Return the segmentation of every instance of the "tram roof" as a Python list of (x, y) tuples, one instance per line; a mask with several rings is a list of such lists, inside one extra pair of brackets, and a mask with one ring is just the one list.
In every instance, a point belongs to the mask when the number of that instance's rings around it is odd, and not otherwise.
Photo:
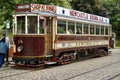
[(56, 15), (51, 13), (45, 12), (21, 12), (17, 13), (19, 12), (15, 13), (19, 16), (23, 15), (27, 15), (25, 14), (30, 15), (40, 15), (47, 16), (51, 16), (55, 17)]
[(92, 21), (93, 22), (94, 21), (100, 23), (109, 24), (109, 18), (104, 17), (91, 14), (79, 11), (73, 10), (74, 9), (69, 9), (57, 6), (51, 5), (36, 4), (17, 4), (16, 7), (16, 13), (19, 14), (38, 14), (48, 16), (56, 16), (67, 17), (74, 18), (87, 21)]

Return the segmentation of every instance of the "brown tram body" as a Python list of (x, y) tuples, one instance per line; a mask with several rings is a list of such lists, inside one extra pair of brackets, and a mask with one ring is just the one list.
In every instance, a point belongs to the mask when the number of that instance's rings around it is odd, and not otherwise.
[[(50, 5), (34, 4), (26, 4), (22, 5), (16, 5), (16, 14), (12, 17), (14, 17), (14, 25), (13, 29), (14, 39), (14, 45), (15, 43), (14, 49), (13, 62), (14, 60), (16, 65), (27, 65), (25, 64), (33, 65), (37, 65), (42, 66), (46, 64), (54, 64), (58, 63), (59, 64), (63, 64), (70, 63), (70, 62), (79, 58), (85, 57), (98, 56), (103, 56), (108, 54), (110, 46), (111, 31), (111, 27), (109, 23), (109, 19), (107, 18), (102, 17), (77, 11), (55, 6)], [(79, 24), (83, 25), (81, 29), (82, 33), (77, 34), (77, 29), (81, 27), (76, 27), (81, 25)], [(97, 25), (101, 25), (101, 27), (106, 26), (102, 32), (102, 28), (100, 28), (97, 32)], [(67, 32), (69, 27), (73, 30), (73, 34), (67, 33)], [(85, 31), (86, 29), (84, 29), (85, 25), (86, 23), (87, 25), (87, 34), (86, 35), (83, 31)], [(59, 33), (58, 28), (59, 27), (61, 31), (62, 28), (62, 32), (60, 31)], [(32, 28), (29, 30), (30, 26)], [(99, 33), (98, 31), (100, 31), (100, 35)], [(101, 35), (102, 33), (103, 31), (103, 35)], [(93, 31), (93, 33), (90, 32)]]

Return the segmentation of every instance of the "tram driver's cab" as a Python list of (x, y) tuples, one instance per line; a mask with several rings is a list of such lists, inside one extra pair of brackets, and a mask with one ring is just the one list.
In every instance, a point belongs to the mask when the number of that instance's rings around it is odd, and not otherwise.
[(35, 14), (31, 16), (32, 15), (27, 14), (29, 15), (25, 15), (21, 16), (17, 15), (14, 16), (15, 18), (14, 17), (15, 21), (14, 28), (13, 29), (13, 33), (16, 34), (44, 34), (45, 32), (46, 22), (46, 18), (42, 16), (38, 16), (36, 15), (35, 17)]
[[(36, 52), (35, 56), (36, 54), (37, 56), (40, 54), (37, 54), (38, 52), (43, 55), (51, 54), (52, 52), (51, 53), (53, 46), (53, 37), (54, 31), (53, 26), (56, 26), (52, 24), (56, 23), (55, 22), (55, 17), (44, 16), (40, 14), (39, 15), (37, 14), (18, 14), (14, 15), (14, 25), (13, 29), (14, 39), (16, 46), (17, 49), (15, 50), (19, 52), (18, 48), (20, 44), (21, 46), (22, 44), (23, 48), (28, 48), (28, 52), (27, 49), (22, 49), (25, 50), (27, 51), (24, 51), (23, 52), (24, 54), (28, 54), (31, 53), (33, 57), (33, 53), (35, 53), (35, 50)], [(34, 50), (29, 50), (29, 49), (33, 49), (32, 47), (34, 46), (38, 46), (36, 47), (41, 49), (39, 51), (39, 49), (37, 50), (34, 49)], [(19, 51), (22, 53), (22, 51), (23, 50)], [(42, 50), (42, 54), (41, 52)]]

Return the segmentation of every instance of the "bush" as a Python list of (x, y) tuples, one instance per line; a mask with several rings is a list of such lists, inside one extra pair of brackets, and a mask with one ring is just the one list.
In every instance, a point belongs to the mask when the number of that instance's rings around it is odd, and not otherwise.
[(12, 30), (6, 30), (8, 31), (4, 30), (0, 30), (0, 37), (2, 37), (3, 33), (7, 33), (8, 38), (9, 37), (13, 37)]
[(120, 47), (120, 41), (118, 40), (116, 40), (115, 43), (116, 47)]

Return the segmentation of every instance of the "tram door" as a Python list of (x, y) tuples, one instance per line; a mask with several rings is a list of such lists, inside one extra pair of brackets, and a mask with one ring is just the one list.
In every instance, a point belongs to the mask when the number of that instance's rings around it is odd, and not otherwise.
[(46, 55), (51, 55), (52, 51), (53, 43), (53, 18), (46, 18)]

